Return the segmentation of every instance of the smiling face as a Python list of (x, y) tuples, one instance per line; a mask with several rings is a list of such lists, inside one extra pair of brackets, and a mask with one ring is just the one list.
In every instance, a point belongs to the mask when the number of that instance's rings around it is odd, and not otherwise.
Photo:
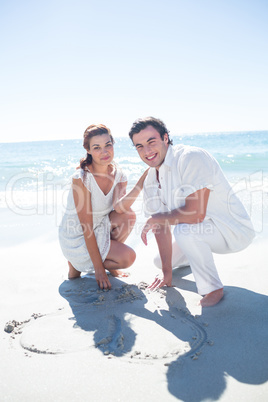
[(153, 127), (149, 125), (138, 133), (133, 135), (132, 139), (133, 143), (137, 150), (141, 159), (148, 165), (157, 169), (159, 169), (165, 158), (167, 152), (168, 146), (168, 135), (166, 134), (164, 135), (164, 139), (162, 139), (158, 131)]
[(103, 135), (98, 135), (94, 136), (90, 139), (89, 146), (89, 150), (87, 151), (92, 157), (92, 163), (93, 163), (104, 166), (108, 165), (112, 162), (114, 155), (113, 143), (111, 138), (109, 134), (101, 134)]

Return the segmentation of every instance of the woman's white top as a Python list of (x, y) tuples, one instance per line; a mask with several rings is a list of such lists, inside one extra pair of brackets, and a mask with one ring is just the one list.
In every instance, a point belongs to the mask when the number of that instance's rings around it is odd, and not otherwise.
[[(127, 181), (126, 175), (116, 166), (114, 182), (110, 191), (105, 195), (98, 185), (93, 174), (88, 170), (79, 169), (72, 175), (71, 179), (81, 179), (86, 188), (91, 194), (91, 199), (93, 219), (93, 228), (101, 256), (103, 261), (105, 260), (110, 248), (110, 223), (109, 214), (113, 209), (113, 195), (115, 187), (118, 183)], [(70, 188), (67, 200), (66, 210), (59, 228), (59, 240), (63, 253), (67, 260), (71, 262), (75, 269), (81, 272), (92, 272), (94, 268), (86, 246), (83, 229), (79, 219), (74, 201), (73, 193), (75, 189), (74, 183)]]

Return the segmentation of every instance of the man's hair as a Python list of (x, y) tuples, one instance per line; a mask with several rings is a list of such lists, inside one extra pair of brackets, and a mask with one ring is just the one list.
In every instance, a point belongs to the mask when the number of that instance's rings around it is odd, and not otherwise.
[(173, 142), (170, 138), (169, 136), (169, 132), (166, 127), (164, 123), (159, 119), (157, 119), (153, 117), (148, 117), (144, 118), (141, 118), (136, 120), (133, 124), (129, 133), (129, 136), (133, 143), (133, 136), (138, 133), (142, 130), (149, 126), (151, 126), (155, 128), (159, 133), (162, 140), (164, 140), (164, 135), (167, 134), (168, 136), (168, 144), (173, 144)]

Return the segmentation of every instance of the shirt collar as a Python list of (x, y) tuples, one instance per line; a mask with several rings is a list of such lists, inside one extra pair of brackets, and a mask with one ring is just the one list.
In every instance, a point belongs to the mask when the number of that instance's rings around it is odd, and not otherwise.
[[(164, 166), (171, 168), (174, 152), (173, 147), (170, 145), (169, 145), (164, 161), (160, 167), (161, 170)], [(158, 186), (159, 182), (158, 184), (157, 177), (156, 168), (150, 168), (148, 175), (149, 177), (150, 175), (150, 182)]]
[(169, 145), (167, 151), (164, 161), (162, 165), (164, 165), (170, 168), (171, 167), (174, 154), (173, 146)]

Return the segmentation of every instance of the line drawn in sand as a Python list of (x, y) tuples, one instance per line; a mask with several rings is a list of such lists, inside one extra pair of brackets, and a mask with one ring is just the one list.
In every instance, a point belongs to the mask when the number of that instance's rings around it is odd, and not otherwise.
[(87, 350), (91, 348), (98, 348), (104, 356), (125, 358), (132, 362), (138, 359), (143, 359), (147, 361), (164, 361), (164, 365), (169, 365), (174, 358), (190, 356), (193, 361), (198, 359), (205, 345), (212, 345), (213, 341), (209, 340), (207, 332), (207, 324), (202, 322), (202, 317), (191, 315), (180, 293), (174, 288), (161, 289), (150, 293), (146, 290), (148, 285), (142, 281), (139, 285), (127, 284), (117, 278), (113, 278), (113, 289), (107, 292), (97, 289), (93, 278), (86, 276), (72, 281), (64, 281), (60, 286), (59, 291), (62, 297), (67, 300), (71, 309), (65, 308), (49, 314), (32, 317), (25, 322), (17, 324), (15, 331), (11, 331), (11, 337), (20, 336), (20, 346), (30, 352), (45, 354), (56, 354), (73, 353)]

